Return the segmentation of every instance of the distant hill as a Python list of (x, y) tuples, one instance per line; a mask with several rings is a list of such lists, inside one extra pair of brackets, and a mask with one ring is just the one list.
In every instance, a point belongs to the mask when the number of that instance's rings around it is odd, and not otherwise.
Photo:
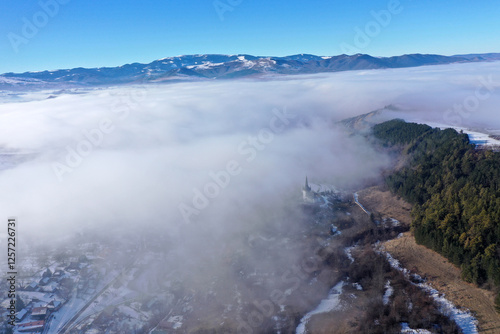
[(500, 58), (500, 53), (487, 53), (483, 54), (469, 54), (459, 55), (455, 55), (455, 57), (459, 57), (469, 59), (469, 60), (480, 61), (499, 60)]
[(393, 105), (388, 105), (384, 107), (361, 115), (360, 115), (345, 119), (338, 122), (340, 124), (344, 126), (347, 130), (351, 132), (362, 133), (371, 132), (372, 127), (377, 124), (396, 118), (405, 118), (405, 110), (397, 106)]
[(183, 80), (218, 79), (224, 79), (274, 74), (280, 75), (295, 74), (307, 74), (355, 70), (394, 68), (469, 62), (500, 60), (500, 54), (489, 53), (451, 56), (447, 56), (427, 54), (412, 54), (390, 57), (375, 57), (363, 54), (331, 56), (325, 57), (307, 54), (301, 54), (282, 57), (261, 57), (243, 54), (239, 55), (220, 55), (216, 54), (196, 55), (188, 55), (159, 59), (147, 64), (134, 63), (116, 67), (86, 68), (78, 68), (36, 72), (14, 73), (6, 73), (0, 76), (0, 89), (11, 90), (63, 87), (127, 84), (143, 82), (163, 82)]

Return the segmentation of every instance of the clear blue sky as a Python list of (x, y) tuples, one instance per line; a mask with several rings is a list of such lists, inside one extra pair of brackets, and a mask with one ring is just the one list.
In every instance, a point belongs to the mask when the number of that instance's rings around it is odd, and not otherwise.
[[(392, 0), (308, 0), (265, 1), (261, 0), (217, 0), (227, 8), (221, 18), (212, 0), (21, 0), (0, 0), (0, 73), (79, 67), (115, 66), (133, 62), (147, 62), (169, 56), (207, 53), (269, 55), (280, 56), (301, 53), (310, 53), (320, 55), (335, 55), (344, 53), (341, 45), (360, 46), (354, 50), (376, 56), (388, 56), (409, 53), (429, 53), (446, 54), (500, 52), (500, 5), (497, 1), (485, 0), (474, 1), (470, 0), (400, 0), (400, 13), (391, 14), (390, 22), (384, 26), (376, 22), (370, 12), (387, 9)], [(53, 1), (63, 2), (54, 16), (45, 15), (40, 4)], [(361, 30), (373, 28), (369, 42), (356, 43), (356, 26)], [(26, 22), (39, 25), (38, 32), (27, 30), (23, 33)]]

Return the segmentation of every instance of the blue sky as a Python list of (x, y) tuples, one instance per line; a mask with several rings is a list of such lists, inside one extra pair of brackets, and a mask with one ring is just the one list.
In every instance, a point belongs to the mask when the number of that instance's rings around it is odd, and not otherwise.
[[(338, 1), (300, 0), (274, 1), (252, 0), (85, 0), (25, 0), (21, 1), (1, 0), (0, 5), (0, 73), (79, 67), (115, 66), (133, 62), (147, 62), (169, 56), (207, 53), (269, 55), (281, 56), (300, 53), (310, 53), (320, 55), (332, 55), (361, 52), (377, 56), (388, 56), (409, 53), (429, 53), (446, 54), (500, 52), (500, 6), (496, 1), (446, 0), (439, 1), (421, 0), (348, 0)], [(372, 14), (382, 12), (387, 14), (377, 21)], [(41, 4), (51, 4), (46, 11)]]

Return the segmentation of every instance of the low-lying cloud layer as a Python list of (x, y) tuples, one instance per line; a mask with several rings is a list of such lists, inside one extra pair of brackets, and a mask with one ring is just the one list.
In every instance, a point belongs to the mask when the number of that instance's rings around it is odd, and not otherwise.
[(279, 211), (284, 202), (297, 199), (303, 179), (307, 175), (313, 180), (345, 187), (361, 184), (366, 179), (376, 176), (389, 160), (366, 145), (362, 138), (348, 137), (342, 130), (332, 126), (334, 122), (392, 104), (399, 105), (415, 118), (439, 120), (444, 123), (483, 124), (500, 128), (496, 113), (500, 100), (500, 71), (497, 62), (387, 70), (359, 71), (303, 76), (137, 86), (90, 90), (85, 95), (61, 94), (55, 98), (0, 105), (0, 143), (6, 152), (13, 150), (31, 155), (33, 159), (0, 173), (2, 215), (19, 217), (24, 233), (38, 235), (59, 232), (65, 234), (89, 228), (128, 230), (135, 227), (160, 226), (172, 234), (190, 224), (210, 226), (215, 234), (242, 228), (257, 206), (274, 207)]

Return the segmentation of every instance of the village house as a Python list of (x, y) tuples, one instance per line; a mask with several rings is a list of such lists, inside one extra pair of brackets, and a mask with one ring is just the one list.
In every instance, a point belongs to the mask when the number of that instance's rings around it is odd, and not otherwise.
[(31, 332), (31, 333), (35, 332), (39, 332), (43, 331), (45, 323), (44, 321), (31, 321), (33, 322), (21, 323), (17, 325), (17, 330), (20, 332)]
[(34, 319), (40, 320), (44, 320), (46, 317), (48, 312), (48, 308), (46, 307), (36, 307), (32, 309), (31, 316)]

